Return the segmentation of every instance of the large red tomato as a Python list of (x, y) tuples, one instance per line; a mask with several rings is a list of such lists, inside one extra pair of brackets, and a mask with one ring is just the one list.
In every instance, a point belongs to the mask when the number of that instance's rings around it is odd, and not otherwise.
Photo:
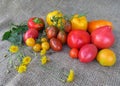
[(82, 46), (80, 50), (78, 55), (80, 62), (86, 63), (90, 62), (94, 60), (97, 54), (97, 50), (98, 51), (96, 46), (93, 44), (87, 44), (83, 46)]
[(89, 33), (83, 30), (72, 30), (68, 35), (67, 39), (67, 43), (70, 48), (78, 48), (78, 49), (82, 47), (84, 45), (90, 43), (90, 37)]
[(92, 43), (96, 45), (99, 49), (108, 48), (110, 47), (114, 44), (115, 40), (114, 33), (113, 35), (112, 28), (109, 26), (104, 26), (102, 27), (101, 27), (93, 31), (91, 34)]

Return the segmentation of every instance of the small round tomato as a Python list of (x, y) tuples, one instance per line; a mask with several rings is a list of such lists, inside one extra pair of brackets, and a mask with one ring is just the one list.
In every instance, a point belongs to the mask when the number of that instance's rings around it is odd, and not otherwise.
[(105, 26), (110, 26), (112, 28), (113, 27), (112, 22), (105, 20), (93, 20), (89, 22), (88, 25), (88, 30), (90, 33), (97, 29), (98, 28)]
[(42, 42), (41, 47), (42, 49), (49, 50), (50, 46), (48, 42)]
[(78, 58), (78, 52), (79, 52), (77, 48), (72, 48), (71, 50), (70, 48), (69, 55), (71, 58)]
[(110, 49), (103, 49), (99, 51), (96, 59), (97, 59), (97, 61), (101, 64), (99, 65), (106, 66), (113, 66), (114, 65), (116, 61), (116, 57), (115, 52), (114, 52)]
[(39, 52), (41, 49), (41, 45), (37, 43), (37, 45), (36, 43), (33, 47), (33, 49), (35, 52)]
[(64, 31), (60, 30), (58, 33), (57, 38), (58, 39), (60, 40), (62, 44), (65, 44), (67, 40), (67, 35)]
[(47, 38), (43, 37), (42, 37), (40, 41), (43, 42), (47, 42)]
[(80, 62), (87, 63), (92, 61), (96, 58), (97, 52), (98, 51), (96, 46), (93, 44), (87, 44), (83, 46), (82, 46), (80, 50), (78, 55)]
[(46, 29), (46, 34), (48, 39), (52, 39), (50, 38), (55, 37), (57, 36), (58, 29), (54, 26), (48, 26)]
[(65, 33), (66, 32), (70, 32), (72, 30), (72, 26), (71, 22), (67, 20), (65, 23), (64, 28)]
[(62, 49), (62, 44), (59, 39), (55, 38), (51, 38), (50, 41), (50, 47), (55, 51), (61, 51)]
[(35, 44), (35, 39), (33, 38), (28, 38), (25, 42), (27, 46), (33, 47)]

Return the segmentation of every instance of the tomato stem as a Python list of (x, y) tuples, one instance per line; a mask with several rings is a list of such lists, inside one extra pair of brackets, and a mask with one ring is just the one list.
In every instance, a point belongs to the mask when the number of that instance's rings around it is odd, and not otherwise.
[(36, 23), (40, 24), (41, 22), (42, 21), (38, 18), (35, 18), (33, 21)]

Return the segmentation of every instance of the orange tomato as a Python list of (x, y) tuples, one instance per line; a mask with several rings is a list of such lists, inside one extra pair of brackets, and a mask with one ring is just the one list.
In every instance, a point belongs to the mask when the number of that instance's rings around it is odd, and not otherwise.
[(33, 38), (28, 38), (25, 42), (27, 46), (33, 47), (35, 44), (35, 39)]
[(33, 49), (35, 52), (39, 52), (41, 49), (41, 45), (37, 43), (37, 45), (36, 43), (33, 47)]
[(112, 50), (108, 49), (103, 49), (99, 51), (96, 59), (97, 59), (98, 62), (103, 66), (111, 66), (115, 64), (116, 60), (116, 56), (114, 52)]
[(94, 31), (96, 29), (103, 26), (109, 26), (113, 28), (112, 22), (105, 20), (93, 20), (89, 22), (88, 23), (88, 30), (90, 33)]

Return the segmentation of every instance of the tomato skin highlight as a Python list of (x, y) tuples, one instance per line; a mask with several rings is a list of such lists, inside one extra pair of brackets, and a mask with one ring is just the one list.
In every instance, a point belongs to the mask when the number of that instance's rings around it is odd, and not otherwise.
[(80, 62), (87, 63), (92, 62), (96, 57), (98, 51), (97, 47), (93, 44), (87, 44), (82, 47), (81, 48), (78, 55), (79, 59)]
[(89, 33), (83, 30), (72, 30), (68, 35), (67, 39), (67, 43), (70, 48), (76, 48), (80, 49), (83, 45), (90, 43), (90, 37)]
[(97, 29), (91, 33), (91, 37), (92, 43), (96, 45), (99, 49), (108, 48), (109, 48), (114, 44), (115, 40), (114, 33), (113, 35), (112, 28), (109, 26), (105, 26), (101, 27)]

